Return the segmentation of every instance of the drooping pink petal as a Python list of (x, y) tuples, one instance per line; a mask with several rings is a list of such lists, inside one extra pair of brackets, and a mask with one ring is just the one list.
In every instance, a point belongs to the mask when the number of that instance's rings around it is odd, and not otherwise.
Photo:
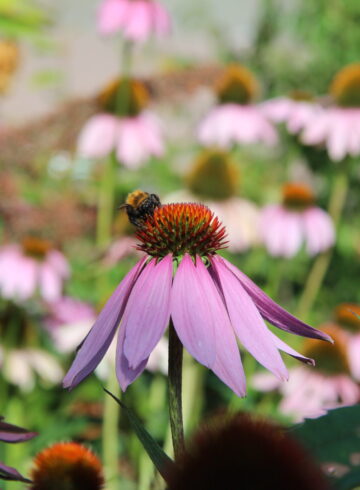
[(289, 355), (306, 364), (313, 366), (315, 365), (315, 361), (312, 359), (304, 356), (299, 353), (284, 342), (271, 332), (270, 332), (273, 338), (274, 343), (276, 347)]
[(321, 331), (313, 328), (295, 317), (281, 307), (268, 296), (248, 277), (224, 258), (217, 257), (217, 261), (222, 261), (231, 272), (235, 275), (254, 302), (263, 318), (275, 326), (285, 331), (301, 336), (325, 340), (332, 342), (332, 340), (328, 335)]
[(121, 389), (125, 392), (128, 386), (142, 373), (146, 366), (148, 358), (144, 359), (137, 367), (133, 368), (130, 367), (129, 362), (124, 353), (124, 342), (126, 333), (124, 328), (120, 328), (118, 336), (116, 351), (116, 373)]
[(351, 375), (358, 381), (360, 381), (360, 334), (352, 336), (348, 343), (348, 353)]
[(117, 31), (123, 27), (126, 21), (126, 17), (129, 6), (129, 0), (104, 0), (100, 5), (98, 12), (97, 21), (97, 27), (99, 32), (104, 35), (111, 34)]
[(159, 36), (169, 34), (171, 27), (171, 22), (170, 17), (166, 9), (157, 1), (153, 1), (152, 4), (153, 20), (155, 33)]
[(146, 259), (144, 257), (126, 276), (121, 282), (102, 310), (94, 325), (88, 334), (80, 348), (70, 368), (63, 381), (63, 387), (72, 389), (92, 372), (97, 366), (105, 354), (115, 334), (116, 329), (122, 316), (128, 297), (133, 286), (141, 271)]
[(171, 296), (171, 314), (178, 337), (192, 356), (204, 365), (213, 369), (216, 357), (216, 340), (215, 329), (220, 327), (222, 320), (226, 321), (227, 314), (225, 308), (219, 304), (217, 298), (219, 294), (206, 268), (200, 259), (196, 257), (196, 266), (189, 255), (185, 254), (175, 275)]
[(29, 299), (36, 291), (39, 278), (39, 265), (35, 259), (28, 257), (22, 257), (21, 261), (17, 264), (20, 266), (18, 273), (15, 268), (12, 272), (13, 275), (17, 276), (17, 282), (18, 282), (15, 295), (18, 299), (23, 300)]
[(219, 258), (215, 256), (212, 260), (212, 266), (215, 270), (223, 293), (226, 306), (231, 322), (237, 336), (242, 344), (262, 365), (275, 374), (281, 379), (287, 379), (287, 370), (276, 347), (272, 336), (259, 313), (253, 301), (238, 280), (234, 275)]
[(128, 13), (128, 17), (124, 26), (124, 37), (132, 40), (136, 42), (143, 42), (147, 40), (150, 36), (152, 32), (153, 26), (152, 11), (152, 7), (151, 2), (147, 0), (138, 0), (130, 2), (130, 7)]
[(131, 118), (125, 118), (121, 120), (116, 137), (116, 152), (118, 160), (126, 166), (136, 169), (142, 165), (150, 155), (142, 140), (142, 136), (141, 129), (138, 118), (135, 117)]
[(121, 324), (120, 329), (125, 332), (124, 349), (124, 353), (129, 363), (129, 367), (133, 369), (137, 368), (145, 359), (147, 359), (163, 334), (169, 322), (170, 316), (170, 295), (172, 279), (172, 255), (168, 255), (156, 264), (155, 258), (148, 263), (133, 288), (129, 297), (124, 313)]
[(141, 136), (141, 140), (149, 155), (162, 156), (164, 152), (164, 145), (162, 135), (161, 126), (159, 120), (152, 114), (148, 112), (145, 112), (138, 116), (139, 124), (139, 129)]
[(314, 255), (328, 249), (334, 244), (335, 238), (335, 229), (331, 218), (328, 213), (317, 207), (312, 207), (304, 211), (303, 216), (304, 234), (305, 232), (306, 244), (307, 250), (309, 254)]
[(260, 229), (266, 247), (271, 256), (282, 256), (287, 258), (291, 258), (299, 251), (303, 236), (302, 223), (300, 214), (295, 212), (291, 212), (279, 205), (271, 205), (264, 208), (261, 218)]
[(109, 154), (115, 146), (115, 140), (118, 124), (116, 117), (108, 114), (100, 114), (92, 117), (85, 125), (80, 134), (78, 142), (78, 151), (81, 156), (88, 158), (100, 158)]
[[(215, 329), (216, 356), (214, 364), (211, 369), (216, 375), (240, 397), (246, 396), (246, 382), (245, 375), (240, 356), (240, 354), (233, 329), (228, 318), (225, 318), (221, 312), (221, 324), (220, 321)], [(219, 304), (218, 307), (220, 312), (223, 308), (223, 304)], [(219, 295), (218, 300), (222, 302)]]
[(41, 295), (45, 300), (50, 302), (58, 299), (61, 297), (62, 289), (62, 280), (61, 278), (54, 268), (47, 264), (48, 263), (44, 263), (39, 266), (39, 282)]
[(50, 264), (57, 272), (64, 279), (69, 277), (70, 275), (70, 267), (69, 263), (63, 254), (57, 250), (52, 250), (47, 254), (46, 258), (46, 262)]

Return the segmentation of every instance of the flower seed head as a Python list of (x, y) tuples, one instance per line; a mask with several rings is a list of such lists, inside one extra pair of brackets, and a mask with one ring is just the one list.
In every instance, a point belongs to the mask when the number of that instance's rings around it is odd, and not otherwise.
[(38, 237), (32, 236), (28, 236), (23, 239), (21, 243), (24, 254), (33, 258), (40, 260), (44, 259), (45, 255), (54, 247), (50, 241)]
[(195, 161), (187, 177), (187, 184), (192, 193), (204, 199), (217, 200), (224, 200), (229, 198), (236, 194), (238, 186), (239, 176), (239, 171), (230, 154), (225, 151), (214, 149), (208, 149), (201, 152)]
[(360, 305), (352, 303), (342, 303), (336, 307), (334, 314), (336, 322), (340, 324), (343, 328), (354, 333), (360, 333)]
[(181, 256), (187, 253), (193, 256), (197, 255), (202, 256), (212, 255), (218, 250), (226, 247), (226, 232), (220, 221), (214, 215), (206, 206), (194, 203), (175, 203), (161, 206), (155, 209), (154, 213), (143, 222), (142, 226), (137, 229), (136, 236), (140, 241), (139, 249), (154, 257), (163, 257), (171, 253), (175, 257)]
[(324, 326), (321, 330), (331, 336), (335, 343), (333, 344), (322, 342), (317, 342), (306, 340), (305, 342), (303, 351), (304, 355), (316, 359), (316, 370), (328, 375), (345, 374), (349, 374), (349, 366), (346, 341), (343, 331), (337, 326), (333, 324), (329, 324)]
[(149, 92), (144, 83), (138, 80), (125, 78), (111, 82), (98, 96), (98, 103), (103, 111), (122, 117), (130, 117), (138, 115), (148, 105), (150, 96)]
[(283, 204), (287, 207), (291, 209), (298, 210), (302, 210), (307, 208), (313, 205), (315, 200), (314, 194), (310, 187), (305, 184), (299, 183), (294, 183), (286, 183), (283, 187)]
[(103, 477), (101, 464), (98, 458), (87, 448), (77, 443), (67, 442), (69, 443), (58, 443), (44, 450), (37, 455), (34, 462), (35, 466), (32, 472), (32, 481), (31, 490), (78, 490), (81, 488), (89, 490), (99, 490), (103, 488), (104, 481)]
[(330, 92), (338, 105), (345, 107), (360, 107), (360, 63), (354, 63), (345, 67), (336, 74), (330, 86)]
[(259, 85), (253, 74), (246, 68), (240, 65), (232, 64), (225, 70), (225, 72), (219, 80), (217, 84), (216, 91), (218, 99), (221, 104), (231, 103), (240, 104), (242, 105), (251, 103), (258, 96), (259, 90)]

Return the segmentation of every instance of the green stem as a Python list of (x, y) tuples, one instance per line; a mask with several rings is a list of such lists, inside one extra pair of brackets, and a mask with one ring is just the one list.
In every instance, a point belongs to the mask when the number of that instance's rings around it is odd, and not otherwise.
[(183, 349), (182, 345), (178, 337), (171, 321), (170, 320), (169, 331), (169, 359), (168, 374), (169, 396), (169, 407), (170, 423), (174, 450), (175, 458), (176, 459), (184, 452), (184, 436), (182, 410), (182, 371)]
[[(314, 262), (306, 281), (302, 296), (301, 296), (297, 312), (297, 316), (305, 319), (312, 307), (316, 299), (331, 261), (334, 250), (330, 249), (325, 252), (318, 255)], [(338, 229), (347, 194), (348, 186), (348, 181), (347, 168), (346, 167), (338, 171), (335, 180), (329, 202), (328, 211), (333, 220), (336, 231)]]
[[(119, 488), (118, 473), (118, 435), (119, 413), (119, 406), (114, 402), (112, 398), (105, 394), (104, 401), (104, 408), (102, 434), (102, 450), (105, 476), (106, 478), (108, 490), (116, 490)], [(106, 389), (119, 398), (120, 392), (116, 376), (115, 371), (111, 370)]]
[(106, 161), (105, 166), (100, 185), (97, 218), (97, 244), (100, 248), (106, 245), (110, 242), (111, 236), (111, 230), (113, 215), (115, 192), (115, 173), (117, 162), (114, 154), (111, 154)]

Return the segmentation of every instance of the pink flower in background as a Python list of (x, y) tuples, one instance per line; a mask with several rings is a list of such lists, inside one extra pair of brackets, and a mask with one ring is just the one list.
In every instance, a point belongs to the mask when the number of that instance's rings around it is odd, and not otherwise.
[(258, 91), (258, 84), (252, 73), (240, 65), (230, 65), (218, 82), (216, 92), (219, 105), (212, 109), (200, 124), (198, 131), (198, 139), (204, 146), (217, 146), (225, 148), (237, 143), (242, 144), (251, 144), (260, 142), (269, 145), (274, 145), (277, 141), (277, 133), (269, 119), (265, 116), (261, 106), (253, 103)]
[(0, 345), (0, 365), (2, 374), (8, 382), (16, 386), (24, 392), (29, 392), (33, 390), (35, 386), (36, 375), (47, 385), (54, 385), (59, 383), (63, 376), (63, 371), (60, 365), (54, 357), (43, 349), (26, 347), (7, 350)]
[[(287, 379), (287, 371), (279, 351), (283, 351), (307, 363), (313, 362), (288, 346), (272, 333), (265, 324), (264, 319), (281, 329), (299, 335), (331, 341), (329, 336), (308, 326), (288, 313), (270, 299), (245, 275), (230, 263), (216, 254), (217, 250), (225, 247), (225, 229), (209, 209), (199, 203), (160, 205), (145, 219), (137, 230), (137, 237), (140, 241), (139, 248), (148, 254), (123, 279), (107, 303), (81, 346), (71, 367), (64, 379), (64, 387), (73, 388), (91, 373), (101, 361), (113, 340), (119, 327), (116, 354), (116, 372), (121, 387), (124, 391), (144, 370), (150, 354), (163, 336), (171, 317), (179, 339), (193, 357), (210, 369), (239, 396), (245, 395), (245, 377), (241, 361), (237, 340), (263, 365), (281, 379)], [(173, 278), (174, 264), (178, 266)]]
[(3, 298), (18, 301), (24, 301), (30, 299), (37, 291), (42, 298), (48, 301), (55, 300), (61, 296), (63, 283), (70, 275), (70, 270), (68, 262), (62, 253), (52, 248), (51, 244), (47, 241), (36, 238), (25, 238), (21, 245), (17, 244), (5, 245), (0, 248), (0, 294)]
[(293, 134), (297, 133), (301, 130), (318, 114), (322, 112), (322, 108), (317, 104), (308, 100), (299, 100), (288, 97), (278, 97), (264, 102), (260, 106), (266, 117), (275, 123), (285, 123), (288, 131)]
[(355, 63), (345, 67), (337, 73), (333, 80), (329, 91), (334, 101), (333, 105), (324, 108), (320, 111), (314, 114), (307, 122), (301, 135), (301, 141), (308, 145), (325, 145), (331, 160), (338, 161), (342, 160), (348, 155), (355, 157), (360, 155), (360, 63)]
[(127, 256), (132, 254), (141, 257), (143, 254), (136, 248), (137, 242), (135, 237), (129, 236), (122, 236), (113, 243), (109, 248), (106, 253), (102, 262), (106, 267), (110, 267), (116, 265), (120, 261)]
[(292, 416), (296, 422), (308, 418), (315, 418), (325, 414), (327, 410), (344, 406), (356, 404), (360, 401), (360, 388), (351, 376), (349, 361), (347, 354), (347, 341), (343, 331), (338, 327), (333, 326), (322, 329), (336, 341), (329, 349), (327, 345), (305, 347), (305, 352), (309, 355), (316, 357), (316, 369), (309, 367), (299, 367), (291, 369), (289, 381), (281, 384), (275, 377), (268, 373), (256, 374), (253, 379), (253, 386), (260, 391), (267, 391), (278, 390), (283, 397), (278, 409), (284, 414)]
[(161, 128), (158, 119), (152, 114), (145, 112), (136, 116), (123, 118), (108, 114), (101, 114), (93, 116), (85, 125), (80, 134), (78, 144), (78, 150), (80, 155), (87, 158), (101, 158), (107, 156), (114, 150), (118, 160), (126, 166), (135, 169), (141, 166), (152, 156), (161, 157), (164, 152), (164, 147)]
[(304, 130), (301, 136), (301, 140), (304, 144), (311, 145), (325, 145), (331, 159), (335, 161), (339, 161), (343, 159), (348, 155), (355, 157), (360, 154), (360, 108), (327, 107), (316, 113), (304, 126)]
[(330, 248), (335, 243), (335, 232), (332, 220), (328, 213), (313, 205), (314, 197), (312, 192), (308, 187), (303, 184), (295, 184), (291, 183), (284, 186), (283, 197), (283, 204), (279, 205), (268, 205), (263, 209), (260, 220), (260, 232), (266, 248), (271, 256), (291, 258), (300, 250), (303, 242), (305, 242), (307, 253), (312, 256)]
[(160, 36), (167, 35), (170, 31), (171, 24), (169, 15), (166, 9), (160, 2), (153, 0), (104, 0), (101, 4), (98, 13), (98, 29), (101, 34), (105, 35), (112, 34), (119, 31), (123, 33), (124, 38), (136, 42), (144, 42), (152, 35)]
[(198, 138), (201, 144), (208, 146), (216, 145), (220, 147), (229, 147), (234, 144), (246, 144), (263, 143), (267, 145), (275, 145), (277, 141), (277, 134), (273, 126), (265, 116), (258, 106), (254, 105), (221, 104), (210, 111), (200, 125), (198, 131)]

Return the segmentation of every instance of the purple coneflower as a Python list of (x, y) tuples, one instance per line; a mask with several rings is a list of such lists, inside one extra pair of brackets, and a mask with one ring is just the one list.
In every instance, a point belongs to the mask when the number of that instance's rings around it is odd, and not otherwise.
[(332, 160), (339, 161), (343, 159), (348, 155), (355, 157), (360, 154), (360, 63), (354, 63), (343, 68), (335, 77), (330, 88), (330, 93), (335, 103), (314, 113), (305, 126), (301, 138), (302, 142), (308, 145), (315, 145), (324, 144)]
[(50, 242), (36, 237), (28, 237), (23, 240), (21, 244), (15, 244), (5, 245), (0, 248), (0, 294), (3, 298), (18, 301), (24, 301), (30, 299), (38, 291), (43, 299), (50, 301), (58, 299), (61, 295), (64, 280), (69, 277), (70, 271), (69, 265), (64, 255), (57, 250), (55, 250)]
[[(3, 417), (0, 416), (0, 441), (10, 443), (14, 443), (23, 442), (33, 438), (38, 434), (34, 432), (30, 432), (25, 429), (19, 427), (5, 422), (4, 421)], [(0, 462), (0, 479), (8, 480), (25, 482), (29, 483), (30, 481), (22, 476), (17, 470), (4, 464)]]
[(311, 119), (318, 113), (322, 111), (322, 109), (307, 92), (299, 91), (293, 91), (289, 96), (277, 97), (263, 102), (260, 105), (265, 115), (272, 121), (276, 123), (285, 123), (289, 133), (294, 134), (302, 130)]
[(275, 303), (244, 274), (229, 262), (217, 254), (218, 250), (226, 247), (226, 233), (220, 222), (206, 206), (193, 203), (180, 203), (158, 206), (152, 214), (145, 216), (136, 234), (140, 242), (138, 247), (147, 254), (124, 278), (107, 303), (80, 348), (73, 363), (64, 380), (64, 387), (73, 388), (94, 370), (106, 353), (119, 326), (116, 357), (116, 372), (121, 387), (124, 391), (144, 370), (149, 356), (164, 333), (171, 319), (179, 339), (193, 357), (211, 370), (239, 396), (245, 395), (245, 377), (241, 361), (237, 340), (264, 366), (281, 379), (287, 379), (287, 370), (281, 357), (279, 349), (307, 363), (313, 362), (288, 346), (270, 331), (263, 320), (268, 321), (280, 329), (302, 336), (331, 340), (329, 336), (312, 328), (291, 315)]
[(270, 120), (266, 118), (263, 111), (260, 106), (256, 105), (254, 101), (259, 91), (258, 84), (252, 73), (240, 65), (230, 65), (220, 79), (216, 88), (216, 92), (219, 105), (212, 109), (211, 111), (200, 124), (198, 132), (198, 138), (201, 143), (206, 146), (212, 146), (214, 145), (227, 148), (237, 143), (242, 144), (250, 144), (260, 142), (271, 146), (277, 142), (277, 134)]
[(270, 255), (289, 258), (293, 257), (300, 249), (303, 242), (305, 240), (307, 253), (312, 256), (330, 248), (334, 244), (335, 238), (335, 232), (332, 220), (328, 213), (314, 205), (315, 198), (311, 189), (305, 184), (292, 183), (284, 184), (283, 193), (283, 203), (280, 205), (268, 205), (263, 210), (260, 221), (260, 229), (263, 241)]
[(142, 165), (152, 156), (162, 156), (164, 149), (161, 126), (155, 115), (148, 111), (144, 110), (149, 100), (149, 94), (144, 84), (136, 80), (123, 79), (109, 85), (98, 98), (100, 113), (90, 118), (80, 133), (78, 144), (78, 150), (80, 155), (87, 158), (102, 158), (114, 151), (119, 162), (130, 168), (135, 169)]
[(100, 6), (98, 13), (98, 29), (100, 33), (105, 35), (112, 34), (119, 31), (123, 33), (124, 38), (136, 42), (145, 42), (153, 33), (157, 36), (162, 36), (169, 33), (171, 24), (169, 15), (166, 9), (160, 2), (153, 0), (104, 0)]
[(351, 405), (360, 402), (360, 388), (352, 377), (348, 353), (348, 339), (340, 327), (333, 325), (326, 325), (321, 329), (334, 339), (335, 343), (332, 347), (322, 343), (318, 345), (311, 344), (305, 344), (304, 350), (307, 355), (316, 357), (316, 371), (307, 366), (297, 367), (290, 370), (289, 382), (280, 384), (275, 378), (268, 373), (262, 373), (254, 376), (253, 385), (261, 391), (279, 390), (283, 397), (278, 409), (283, 413), (292, 416), (296, 422), (308, 418), (316, 418), (324, 414), (330, 409)]

